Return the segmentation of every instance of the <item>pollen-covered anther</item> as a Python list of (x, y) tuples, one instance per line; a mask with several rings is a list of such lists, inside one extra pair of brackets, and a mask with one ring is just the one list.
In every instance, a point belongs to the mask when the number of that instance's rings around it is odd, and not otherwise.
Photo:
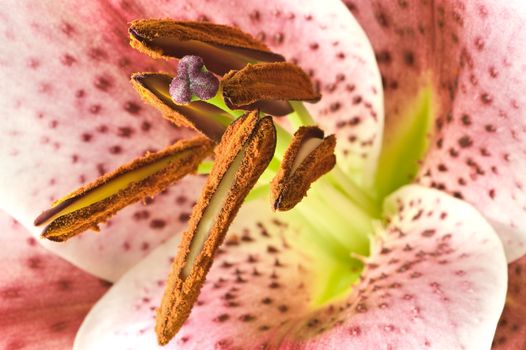
[(195, 101), (185, 105), (175, 104), (169, 90), (174, 77), (168, 74), (160, 73), (134, 73), (131, 78), (131, 82), (133, 86), (140, 95), (144, 101), (150, 104), (159, 110), (165, 118), (179, 126), (184, 126), (192, 128), (216, 142), (220, 141), (222, 135), (226, 128), (226, 124), (230, 117), (224, 111), (213, 105), (203, 101)]
[(178, 21), (167, 19), (144, 19), (133, 21), (129, 27), (130, 45), (134, 48), (155, 58), (181, 58), (187, 55), (196, 55), (202, 57), (207, 68), (214, 73), (222, 75), (233, 69), (241, 69), (249, 62), (269, 62), (284, 61), (283, 56), (271, 52), (267, 46), (237, 28), (204, 22)]
[(168, 343), (178, 331), (188, 317), (211, 266), (216, 252), (223, 241), (231, 223), (248, 193), (266, 168), (273, 156), (276, 142), (276, 131), (271, 117), (259, 118), (257, 110), (243, 115), (229, 126), (216, 150), (216, 160), (203, 190), (190, 219), (188, 229), (184, 234), (168, 280), (164, 295), (157, 316), (156, 330), (159, 343), (163, 345)]
[(299, 128), (294, 137), (285, 154), (279, 170), (271, 184), (271, 202), (274, 210), (285, 211), (291, 209), (302, 200), (313, 182), (333, 168), (336, 163), (336, 158), (334, 154), (336, 139), (334, 134), (324, 138), (324, 132), (317, 127), (313, 126)]
[(289, 100), (300, 101), (316, 102), (320, 100), (321, 96), (315, 89), (308, 75), (300, 68), (292, 63), (284, 62), (279, 62), (275, 63), (266, 63), (250, 64), (238, 71), (232, 71), (225, 75), (222, 80), (224, 101), (231, 109), (249, 109), (258, 108), (267, 113), (277, 116), (285, 115), (291, 113), (292, 109), (288, 103)]
[(180, 141), (164, 150), (154, 153), (149, 153), (103, 176), (54, 203), (52, 207), (41, 214), (35, 219), (35, 225), (47, 224), (42, 233), (43, 237), (53, 241), (64, 241), (88, 229), (98, 229), (97, 224), (103, 222), (123, 208), (135, 202), (154, 196), (186, 175), (195, 171), (200, 162), (212, 152), (214, 143), (204, 137), (198, 137), (193, 139)]
[(193, 95), (202, 100), (208, 100), (215, 96), (219, 88), (219, 80), (210, 72), (206, 70), (202, 58), (198, 56), (190, 55), (182, 58), (178, 63), (177, 74), (170, 84), (169, 92), (175, 103), (182, 104), (187, 104), (191, 102)]

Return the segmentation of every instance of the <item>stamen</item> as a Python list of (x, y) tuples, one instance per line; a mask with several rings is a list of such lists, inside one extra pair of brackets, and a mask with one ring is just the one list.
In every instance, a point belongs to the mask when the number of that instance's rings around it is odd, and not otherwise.
[(185, 56), (179, 61), (178, 66), (177, 75), (170, 84), (169, 92), (173, 100), (179, 104), (187, 104), (191, 102), (193, 95), (197, 96), (200, 100), (208, 100), (215, 96), (219, 88), (219, 80), (211, 73), (206, 70), (202, 58), (198, 56)]
[(153, 196), (189, 173), (194, 172), (201, 161), (210, 154), (213, 148), (213, 143), (203, 136), (191, 140), (181, 141), (157, 153), (150, 153), (127, 164), (83, 187), (55, 203), (51, 209), (45, 211), (35, 219), (35, 225), (47, 224), (42, 233), (42, 237), (55, 241), (64, 241), (90, 228), (98, 230), (98, 224), (104, 221), (126, 206), (149, 196)]
[(276, 133), (271, 116), (259, 119), (257, 110), (244, 115), (229, 126), (216, 150), (216, 161), (203, 191), (193, 211), (188, 230), (184, 234), (168, 280), (164, 296), (158, 312), (156, 330), (160, 344), (165, 345), (177, 332), (189, 315), (212, 264), (215, 253), (222, 242), (232, 221), (245, 198), (272, 159), (276, 142)]
[(259, 108), (266, 113), (278, 116), (289, 114), (293, 111), (287, 101), (292, 100), (299, 100), (313, 102), (318, 102), (321, 96), (314, 88), (308, 75), (300, 68), (293, 64), (286, 62), (281, 62), (277, 63), (268, 63), (250, 64), (238, 71), (232, 71), (224, 76), (222, 81), (223, 87), (223, 94), (226, 104), (233, 109), (248, 109)]
[(133, 86), (145, 101), (152, 105), (160, 111), (164, 117), (177, 125), (191, 127), (215, 142), (219, 142), (226, 127), (231, 121), (231, 116), (227, 113), (211, 104), (201, 101), (192, 102), (186, 105), (179, 105), (174, 102), (169, 91), (169, 87), (172, 81), (173, 77), (167, 74), (157, 73), (137, 73), (132, 75), (131, 81)]
[(187, 55), (196, 55), (202, 57), (209, 70), (219, 75), (223, 75), (233, 69), (242, 69), (247, 63), (264, 62), (273, 62), (284, 61), (283, 56), (271, 52), (268, 47), (251, 36), (235, 28), (222, 25), (200, 22), (177, 21), (166, 19), (146, 19), (133, 21), (129, 27), (130, 43), (132, 47), (155, 58), (181, 58)]
[(279, 172), (273, 180), (271, 186), (271, 199), (274, 210), (286, 211), (292, 209), (306, 194), (311, 184), (334, 167), (336, 163), (336, 158), (334, 154), (336, 139), (334, 134), (324, 138), (324, 134), (322, 130), (313, 126), (307, 127), (301, 127), (295, 134), (291, 143), (284, 156)]

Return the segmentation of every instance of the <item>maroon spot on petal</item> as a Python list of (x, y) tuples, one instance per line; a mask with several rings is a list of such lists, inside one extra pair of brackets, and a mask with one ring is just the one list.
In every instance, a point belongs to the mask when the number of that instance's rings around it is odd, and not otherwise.
[(253, 21), (256, 22), (260, 20), (261, 19), (261, 15), (259, 11), (258, 10), (254, 10), (249, 14), (249, 18)]
[(58, 289), (64, 291), (71, 289), (72, 285), (72, 281), (70, 280), (64, 279), (60, 279), (57, 283)]
[(389, 27), (389, 21), (385, 13), (381, 11), (378, 11), (375, 15), (376, 20), (380, 26), (384, 27), (385, 28)]
[(136, 212), (133, 214), (134, 219), (138, 221), (148, 219), (150, 215), (149, 211), (145, 210), (141, 210)]
[(283, 313), (284, 313), (288, 311), (288, 306), (286, 305), (279, 305), (278, 308), (279, 311)]
[(113, 83), (112, 79), (107, 76), (99, 76), (95, 78), (94, 82), (94, 86), (98, 89), (102, 91), (106, 92), (112, 87)]
[(356, 105), (362, 102), (362, 97), (360, 96), (355, 96), (352, 101), (353, 104)]
[(68, 66), (72, 66), (77, 61), (76, 58), (69, 54), (65, 54), (61, 56), (60, 60), (63, 65)]
[(362, 332), (360, 327), (358, 326), (352, 326), (354, 327), (349, 328), (349, 333), (350, 335), (355, 337), (360, 336)]
[(213, 319), (214, 323), (215, 322), (221, 323), (224, 322), (231, 318), (230, 317), (228, 314), (224, 313), (225, 314), (221, 314)]
[(339, 110), (341, 107), (341, 103), (339, 102), (335, 102), (330, 104), (329, 108), (331, 112), (335, 112)]
[(256, 319), (257, 318), (253, 315), (249, 314), (245, 314), (239, 317), (239, 319), (240, 321), (245, 322), (250, 322)]
[(493, 101), (493, 97), (489, 94), (485, 92), (480, 95), (481, 102), (486, 105), (490, 105)]
[(188, 221), (190, 218), (190, 214), (188, 213), (181, 213), (179, 216), (179, 221), (183, 223)]
[(181, 337), (180, 341), (183, 343), (185, 343), (189, 341), (190, 340), (190, 336), (186, 335), (186, 336)]
[(274, 254), (279, 252), (279, 250), (275, 247), (271, 245), (270, 244), (267, 248), (267, 252), (271, 254)]
[(67, 22), (63, 22), (60, 27), (61, 32), (65, 34), (66, 36), (71, 37), (75, 32), (75, 28), (71, 24)]
[(96, 168), (100, 176), (104, 175), (107, 172), (103, 163), (98, 163), (96, 166)]
[(320, 321), (318, 319), (314, 318), (312, 319), (310, 319), (307, 323), (307, 327), (311, 328), (314, 327), (319, 324)]
[(126, 126), (124, 127), (119, 127), (118, 130), (117, 134), (119, 137), (128, 138), (134, 133), (134, 130), (130, 127)]
[(223, 350), (230, 349), (231, 346), (233, 342), (231, 339), (225, 338), (223, 339), (221, 339), (215, 343), (215, 349), (219, 350)]
[(50, 121), (49, 125), (51, 129), (55, 129), (58, 125), (58, 121), (57, 120), (54, 120)]
[(75, 92), (75, 97), (80, 98), (84, 97), (85, 95), (85, 91), (82, 89), (80, 89)]
[(474, 42), (475, 46), (479, 51), (483, 50), (485, 43), (482, 37), (479, 36), (478, 38), (477, 36)]
[(261, 302), (266, 305), (268, 305), (272, 303), (272, 299), (268, 297), (265, 297)]
[(363, 303), (359, 303), (356, 307), (356, 311), (359, 313), (364, 313), (368, 311), (368, 310), (367, 306)]
[(141, 105), (133, 101), (127, 101), (124, 105), (124, 110), (129, 113), (133, 115), (136, 115), (140, 113), (142, 107), (141, 106)]
[(31, 269), (40, 269), (44, 267), (43, 262), (41, 258), (37, 256), (33, 256), (27, 259), (27, 267)]
[(488, 125), (485, 125), (485, 130), (488, 132), (492, 132), (490, 133), (496, 132), (497, 129), (496, 129), (495, 125), (490, 124), (486, 124)]
[(472, 122), (470, 116), (466, 114), (463, 114), (461, 118), (461, 121), (463, 125), (468, 126), (472, 124)]
[(110, 146), (109, 150), (111, 154), (120, 154), (122, 151), (122, 147), (118, 145), (115, 145), (111, 147)]
[(491, 199), (494, 199), (496, 195), (496, 193), (495, 189), (490, 189), (488, 193)]
[(37, 242), (35, 238), (31, 237), (27, 239), (27, 243), (28, 245), (33, 247), (36, 246)]
[(41, 62), (36, 58), (29, 58), (27, 62), (27, 66), (31, 69), (37, 69), (41, 64)]
[(176, 197), (175, 202), (177, 204), (181, 205), (186, 203), (187, 201), (187, 197), (184, 196), (184, 195), (180, 195)]
[(68, 327), (68, 322), (66, 321), (62, 321), (54, 323), (50, 326), (50, 330), (55, 333), (59, 333), (67, 329)]
[(420, 234), (424, 237), (429, 238), (427, 237), (432, 237), (436, 232), (436, 230), (434, 229), (427, 229), (425, 230)]
[(150, 225), (149, 226), (154, 229), (161, 229), (165, 227), (166, 225), (166, 221), (162, 219), (154, 219), (150, 221)]
[(46, 82), (43, 82), (38, 85), (38, 92), (44, 94), (48, 95), (52, 93), (53, 87), (50, 83)]
[(108, 127), (105, 125), (101, 125), (99, 126), (98, 126), (96, 130), (100, 133), (104, 134), (105, 133), (108, 131)]
[(390, 64), (392, 61), (392, 57), (390, 52), (386, 50), (383, 50), (376, 53), (376, 58), (379, 64)]
[(403, 55), (403, 59), (405, 64), (408, 66), (413, 66), (415, 62), (415, 58), (413, 52), (409, 51), (405, 51)]
[(472, 139), (467, 135), (463, 135), (458, 141), (459, 146), (462, 148), (469, 148), (473, 143)]
[(143, 121), (141, 124), (141, 130), (145, 132), (148, 132), (151, 128), (152, 127), (151, 123), (147, 121)]
[(281, 44), (285, 41), (284, 40), (285, 37), (283, 32), (279, 32), (275, 34), (274, 35), (272, 39), (273, 39), (274, 44)]
[(108, 59), (108, 54), (103, 49), (99, 48), (90, 48), (88, 51), (88, 57), (93, 60), (98, 61), (103, 61)]
[(385, 325), (384, 328), (385, 331), (391, 332), (395, 330), (395, 329), (394, 325), (390, 324), (389, 325)]
[(497, 77), (499, 73), (497, 69), (493, 66), (490, 66), (489, 70), (488, 70), (490, 75), (492, 78), (496, 78)]
[(90, 113), (95, 115), (100, 113), (100, 112), (102, 108), (99, 104), (94, 104), (89, 107), (89, 111)]
[(280, 284), (274, 281), (268, 286), (271, 289), (278, 289), (282, 286)]

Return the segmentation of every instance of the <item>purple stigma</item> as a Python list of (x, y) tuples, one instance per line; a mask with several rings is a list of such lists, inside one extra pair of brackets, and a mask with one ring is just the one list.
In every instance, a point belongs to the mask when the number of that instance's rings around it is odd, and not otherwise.
[(182, 57), (179, 61), (177, 69), (177, 74), (170, 84), (169, 92), (174, 102), (178, 104), (187, 104), (191, 102), (193, 94), (202, 100), (207, 100), (215, 96), (219, 88), (219, 80), (210, 72), (206, 71), (202, 57), (190, 55)]

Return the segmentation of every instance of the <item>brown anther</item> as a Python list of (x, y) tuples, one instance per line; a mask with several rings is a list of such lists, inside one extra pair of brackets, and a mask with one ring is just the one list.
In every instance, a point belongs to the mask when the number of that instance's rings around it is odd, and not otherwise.
[(187, 55), (194, 55), (202, 57), (207, 68), (214, 73), (222, 75), (233, 69), (240, 69), (250, 62), (269, 62), (284, 61), (283, 57), (270, 51), (267, 46), (237, 28), (204, 22), (178, 21), (167, 19), (145, 19), (133, 21), (130, 25), (129, 31), (130, 37), (130, 45), (136, 49), (155, 58), (180, 58)]
[(319, 100), (321, 96), (314, 88), (308, 75), (300, 68), (292, 63), (284, 62), (266, 63), (250, 64), (238, 71), (231, 71), (222, 78), (223, 94), (226, 104), (233, 109), (247, 109), (260, 108), (263, 112), (278, 116), (285, 115), (293, 112), (287, 101), (292, 100), (297, 100), (315, 102)]
[(231, 223), (248, 193), (266, 168), (273, 156), (276, 142), (275, 128), (271, 117), (259, 118), (257, 110), (243, 115), (229, 126), (216, 149), (216, 160), (200, 197), (193, 211), (187, 230), (184, 234), (168, 280), (165, 291), (157, 316), (156, 330), (159, 343), (163, 345), (168, 343), (178, 331), (189, 315), (211, 266), (216, 252), (223, 241)]
[(49, 222), (42, 232), (43, 237), (53, 241), (64, 241), (90, 228), (97, 229), (97, 224), (105, 221), (119, 210), (130, 204), (155, 195), (186, 175), (195, 171), (200, 162), (212, 152), (214, 143), (204, 137), (198, 137), (193, 139), (181, 141), (159, 152), (147, 154), (103, 176), (56, 202), (52, 208), (45, 211), (36, 218), (35, 225), (39, 225)]
[(169, 93), (169, 86), (173, 78), (171, 75), (162, 73), (134, 73), (131, 78), (131, 82), (144, 101), (150, 104), (159, 110), (165, 118), (179, 126), (191, 127), (215, 142), (219, 142), (223, 133), (226, 128), (225, 122), (230, 118), (227, 113), (211, 104), (201, 101), (196, 101), (186, 105), (179, 105), (174, 103)]
[(274, 210), (286, 211), (291, 209), (302, 200), (313, 182), (333, 168), (336, 163), (336, 158), (334, 154), (336, 139), (334, 134), (324, 138), (324, 132), (316, 126), (309, 126), (307, 127), (300, 127), (294, 135), (293, 139), (286, 152), (278, 172), (271, 184), (271, 201)]

